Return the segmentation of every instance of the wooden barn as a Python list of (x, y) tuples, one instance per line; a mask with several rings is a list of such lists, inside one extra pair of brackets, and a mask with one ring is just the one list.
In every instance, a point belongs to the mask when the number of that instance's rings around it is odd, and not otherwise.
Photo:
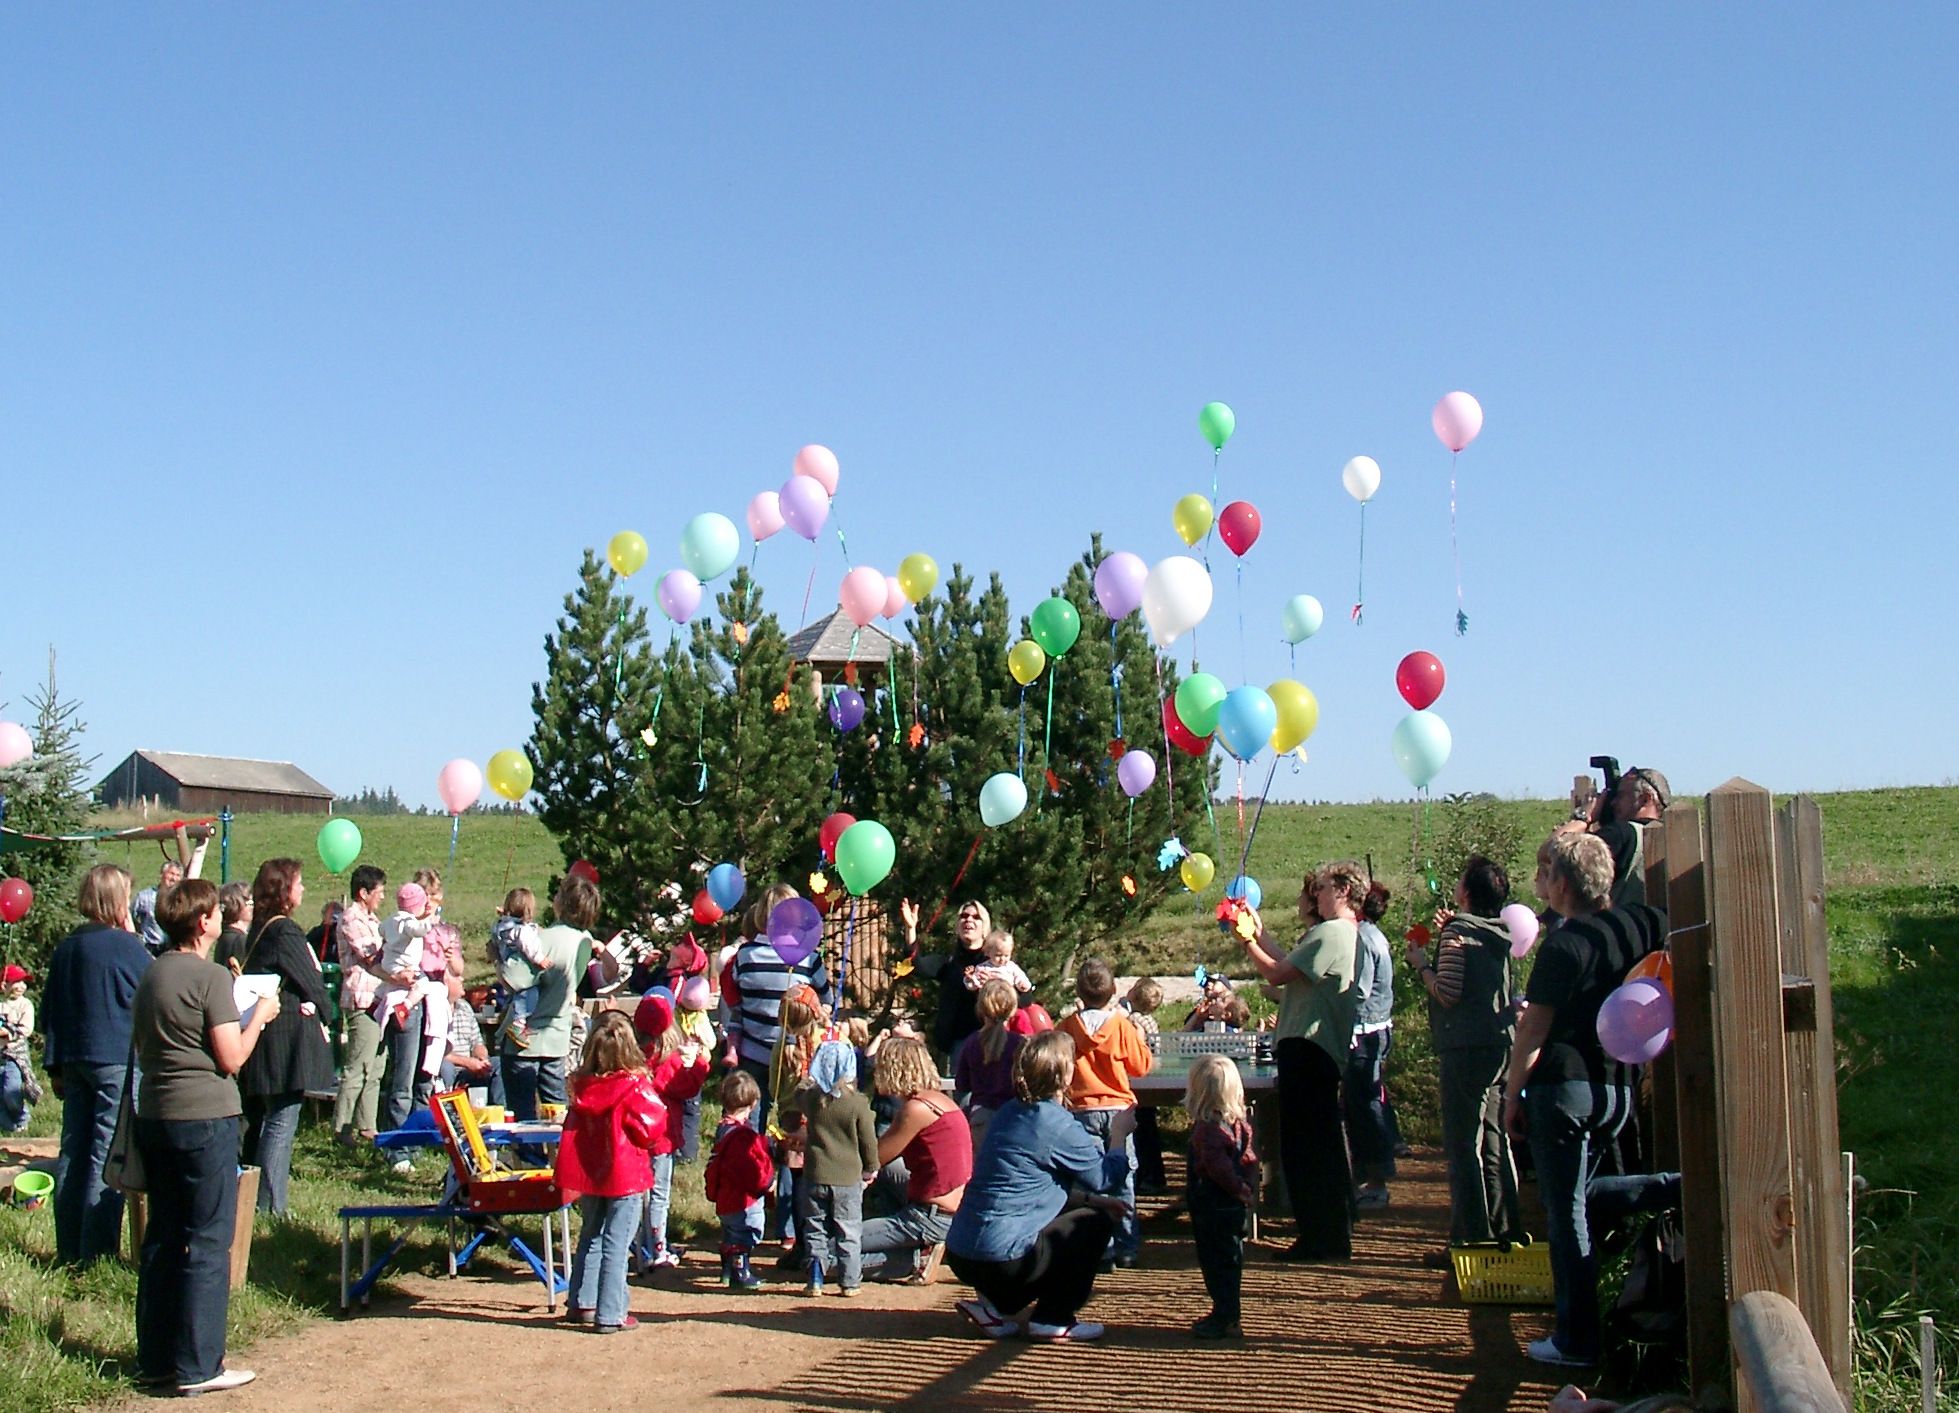
[(291, 763), (138, 750), (109, 772), (97, 786), (98, 801), (108, 807), (151, 807), (185, 815), (214, 814), (227, 807), (235, 813), (262, 812), (330, 814), (334, 796), (331, 790)]

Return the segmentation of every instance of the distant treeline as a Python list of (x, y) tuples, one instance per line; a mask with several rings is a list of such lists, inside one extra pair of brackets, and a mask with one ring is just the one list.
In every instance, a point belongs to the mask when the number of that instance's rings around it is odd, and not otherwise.
[[(445, 813), (424, 805), (409, 808), (392, 786), (377, 790), (372, 787), (363, 788), (358, 794), (335, 797), (332, 813), (340, 816), (394, 814), (423, 816)], [(480, 802), (465, 813), (473, 815), (505, 815), (526, 813), (519, 804), (497, 800), (493, 802)]]

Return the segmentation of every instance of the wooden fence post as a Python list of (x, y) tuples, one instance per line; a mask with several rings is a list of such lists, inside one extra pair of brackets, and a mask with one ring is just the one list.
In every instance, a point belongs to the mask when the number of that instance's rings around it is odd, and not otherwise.
[[(1644, 1155), (1655, 1172), (1679, 1171), (1679, 1143), (1674, 1054), (1671, 1045), (1650, 1063), (1647, 1086), (1651, 1097), (1650, 1129)], [(1665, 911), (1669, 892), (1665, 822), (1657, 821), (1645, 826), (1642, 833), (1642, 852), (1645, 863), (1645, 887), (1648, 903)]]
[(1788, 1028), (1786, 1059), (1799, 1304), (1838, 1391), (1848, 1405), (1851, 1375), (1848, 1302), (1849, 1236), (1846, 1227), (1838, 1116), (1820, 813), (1812, 798), (1799, 795), (1775, 815), (1783, 973), (1808, 979), (1812, 1008)]
[(1721, 1171), (1720, 1114), (1713, 989), (1704, 866), (1705, 847), (1700, 814), (1695, 805), (1672, 804), (1665, 813), (1669, 921), (1675, 997), (1674, 1068), (1685, 1260), (1689, 1389), (1698, 1402), (1712, 1405), (1730, 1385), (1724, 1202)]
[[(1709, 793), (1709, 872), (1716, 1023), (1722, 1078), (1720, 1086), (1721, 1136), (1730, 1293), (1735, 1300), (1754, 1291), (1767, 1291), (1798, 1300), (1789, 1143), (1789, 1115), (1771, 795), (1764, 788), (1736, 778)], [(1738, 1406), (1749, 1402), (1738, 1388)]]

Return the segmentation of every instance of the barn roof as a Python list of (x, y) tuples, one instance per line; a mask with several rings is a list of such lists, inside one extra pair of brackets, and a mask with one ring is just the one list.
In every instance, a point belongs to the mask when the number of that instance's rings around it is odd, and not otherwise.
[[(292, 763), (144, 750), (134, 753), (184, 786), (196, 788), (228, 789), (270, 794), (283, 794), (332, 800), (334, 792)], [(112, 770), (104, 783), (116, 778)]]
[[(788, 647), (797, 662), (823, 664), (852, 662), (887, 663), (903, 646), (897, 638), (872, 624), (860, 628), (839, 610), (802, 629), (788, 639)], [(856, 641), (852, 652), (853, 635)]]

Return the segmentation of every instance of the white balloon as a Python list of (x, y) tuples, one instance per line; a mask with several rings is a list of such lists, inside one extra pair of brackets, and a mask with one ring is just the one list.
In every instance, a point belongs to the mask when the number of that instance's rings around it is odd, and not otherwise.
[(1157, 644), (1166, 647), (1203, 620), (1213, 604), (1213, 585), (1209, 573), (1196, 559), (1186, 556), (1172, 556), (1161, 561), (1150, 570), (1144, 586), (1142, 604), (1144, 617)]
[(1343, 486), (1349, 495), (1364, 504), (1377, 492), (1381, 479), (1381, 471), (1377, 462), (1371, 457), (1362, 455), (1350, 459), (1342, 469), (1341, 478)]

